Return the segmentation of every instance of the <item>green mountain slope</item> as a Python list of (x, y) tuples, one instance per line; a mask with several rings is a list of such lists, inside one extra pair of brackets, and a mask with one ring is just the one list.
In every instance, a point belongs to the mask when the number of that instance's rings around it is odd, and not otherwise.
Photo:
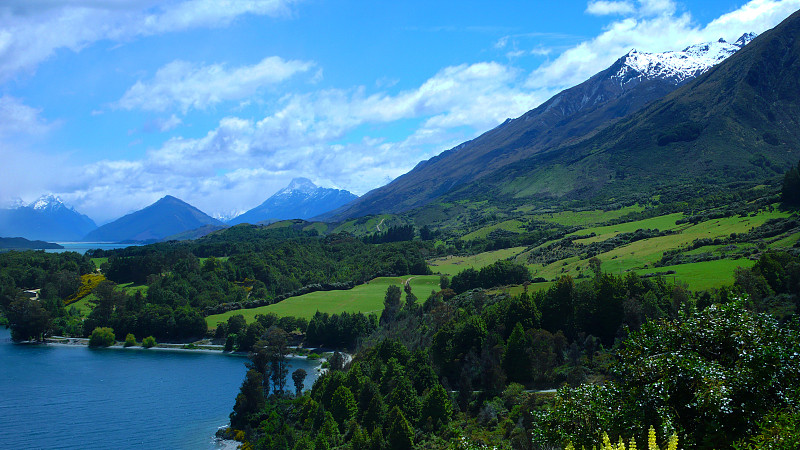
[(470, 197), (479, 191), (497, 196), (521, 198), (549, 197), (566, 198), (616, 197), (635, 192), (657, 193), (658, 189), (683, 185), (703, 185), (741, 181), (754, 181), (777, 176), (800, 158), (800, 12), (796, 12), (775, 28), (765, 33), (715, 68), (635, 114), (630, 115), (585, 141), (528, 158), (456, 193), (453, 197)]

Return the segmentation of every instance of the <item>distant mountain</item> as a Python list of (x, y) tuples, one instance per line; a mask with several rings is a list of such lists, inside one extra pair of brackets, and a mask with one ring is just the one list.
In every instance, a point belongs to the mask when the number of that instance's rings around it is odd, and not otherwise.
[(539, 106), (516, 119), (509, 119), (499, 126), (474, 139), (419, 164), (411, 171), (385, 186), (371, 191), (349, 205), (321, 216), (322, 219), (335, 220), (385, 212), (397, 213), (423, 205), (459, 187), (473, 182), (539, 154), (583, 141), (668, 94), (737, 52), (756, 36), (750, 33), (744, 35), (732, 45), (722, 40), (716, 42), (694, 45), (678, 52), (644, 53), (633, 50), (610, 66), (579, 85), (561, 92)]
[(227, 223), (232, 224), (248, 223), (255, 224), (260, 222), (290, 219), (308, 219), (340, 207), (358, 198), (357, 196), (345, 190), (319, 187), (306, 178), (294, 178), (286, 188), (280, 190), (258, 206), (232, 219)]
[(0, 236), (11, 237), (21, 237), (33, 240), (58, 241), (76, 241), (97, 227), (94, 221), (87, 216), (80, 213), (70, 206), (66, 205), (60, 198), (52, 194), (48, 194), (27, 205), (18, 204), (12, 207), (0, 210)]
[(16, 250), (37, 249), (63, 249), (64, 247), (58, 244), (37, 240), (30, 240), (20, 237), (10, 238), (0, 237), (0, 249), (12, 249)]
[(197, 239), (217, 231), (228, 228), (228, 225), (219, 226), (221, 225), (208, 224), (195, 229), (190, 230), (171, 235), (161, 239), (161, 241), (168, 241), (173, 240), (180, 241)]
[(179, 199), (168, 195), (149, 206), (100, 227), (86, 235), (82, 240), (90, 242), (110, 242), (147, 241), (160, 240), (168, 236), (196, 229), (206, 225), (225, 227), (223, 223), (207, 215), (198, 209)]

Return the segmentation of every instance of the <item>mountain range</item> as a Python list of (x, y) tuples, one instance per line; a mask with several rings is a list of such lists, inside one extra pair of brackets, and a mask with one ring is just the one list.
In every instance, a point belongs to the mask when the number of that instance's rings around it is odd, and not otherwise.
[[(375, 213), (397, 213), (421, 206), (445, 195), (481, 182), (486, 177), (494, 176), (491, 182), (483, 183), (481, 189), (489, 188), (493, 195), (518, 196), (542, 195), (559, 197), (574, 192), (582, 174), (566, 174), (572, 182), (566, 187), (563, 179), (565, 167), (545, 164), (553, 158), (553, 151), (581, 145), (599, 145), (597, 135), (625, 118), (632, 117), (653, 103), (712, 70), (714, 66), (730, 58), (754, 39), (755, 35), (748, 32), (731, 45), (723, 40), (691, 46), (679, 52), (644, 53), (633, 50), (585, 82), (557, 94), (536, 108), (515, 119), (511, 119), (478, 137), (419, 164), (412, 170), (384, 186), (369, 192), (349, 205), (321, 216), (320, 219), (335, 221)], [(510, 170), (514, 175), (515, 186), (507, 176)], [(522, 166), (529, 172), (518, 170)]]
[(88, 217), (79, 213), (52, 194), (45, 195), (28, 205), (18, 202), (10, 207), (0, 210), (0, 236), (55, 241), (118, 242), (149, 242), (163, 240), (174, 240), (195, 239), (233, 224), (246, 223), (264, 223), (286, 219), (306, 219), (343, 205), (358, 197), (345, 190), (318, 187), (307, 178), (294, 178), (287, 187), (277, 192), (260, 205), (234, 218), (227, 223), (211, 217), (188, 203), (169, 195), (146, 207), (99, 227)]
[(354, 200), (359, 197), (345, 190), (319, 187), (306, 178), (294, 178), (287, 187), (280, 190), (256, 207), (228, 221), (231, 225), (243, 223), (249, 223), (253, 224), (288, 219), (308, 219), (340, 207)]
[(7, 237), (22, 237), (33, 240), (58, 241), (79, 241), (89, 232), (98, 227), (94, 221), (87, 216), (66, 205), (60, 198), (52, 194), (48, 194), (27, 205), (21, 203), (15, 207), (0, 209), (0, 236)]
[(172, 196), (96, 229), (94, 222), (52, 196), (46, 196), (29, 205), (0, 210), (0, 235), (55, 241), (76, 240), (113, 242), (193, 238), (232, 224), (261, 223), (285, 219), (316, 219), (335, 221), (377, 213), (400, 213), (435, 202), (484, 199), (513, 202), (607, 199), (628, 195), (653, 196), (667, 189), (745, 181), (753, 183), (780, 175), (800, 157), (800, 11), (760, 36), (746, 34), (732, 44), (722, 40), (691, 46), (679, 52), (644, 53), (633, 50), (587, 81), (559, 93), (536, 108), (442, 154), (421, 163), (405, 175), (359, 198), (347, 191), (317, 187), (309, 179), (297, 178), (258, 206), (224, 223)]

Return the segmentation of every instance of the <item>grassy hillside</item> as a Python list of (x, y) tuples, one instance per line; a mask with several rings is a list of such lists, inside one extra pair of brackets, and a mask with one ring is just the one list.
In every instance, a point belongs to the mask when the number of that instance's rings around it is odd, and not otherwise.
[[(351, 312), (374, 313), (379, 315), (383, 308), (384, 295), (388, 286), (393, 285), (403, 286), (404, 282), (409, 281), (413, 292), (422, 302), (432, 290), (438, 288), (439, 276), (411, 276), (409, 277), (379, 277), (365, 284), (357, 286), (350, 290), (321, 291), (290, 298), (275, 304), (257, 308), (237, 310), (215, 315), (207, 316), (206, 321), (210, 328), (215, 328), (219, 322), (225, 322), (231, 315), (242, 314), (248, 323), (254, 320), (257, 314), (275, 313), (279, 316), (292, 316), (310, 319), (317, 311), (331, 313)], [(402, 299), (405, 301), (405, 291)]]

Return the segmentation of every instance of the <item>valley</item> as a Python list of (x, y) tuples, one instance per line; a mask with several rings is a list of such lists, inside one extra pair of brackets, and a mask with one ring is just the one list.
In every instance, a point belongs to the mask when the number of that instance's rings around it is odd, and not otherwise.
[[(84, 178), (60, 184), (68, 198), (107, 216), (96, 222), (51, 193), (27, 203), (17, 199), (0, 210), (0, 281), (0, 324), (9, 329), (0, 350), (19, 360), (17, 380), (29, 365), (54, 364), (49, 337), (79, 338), (90, 346), (70, 355), (98, 367), (123, 355), (112, 381), (147, 390), (151, 383), (187, 390), (178, 380), (152, 375), (161, 367), (148, 348), (164, 346), (189, 350), (212, 345), (216, 354), (242, 356), (236, 364), (183, 360), (165, 368), (187, 378), (229, 372), (212, 414), (198, 414), (205, 444), (214, 439), (243, 449), (356, 450), (649, 448), (750, 449), (796, 447), (800, 425), (800, 91), (800, 10), (753, 31), (737, 24), (735, 36), (655, 51), (613, 48), (613, 58), (591, 60), (592, 75), (555, 90), (538, 69), (523, 75), (515, 63), (539, 57), (544, 71), (566, 62), (546, 50), (515, 52), (521, 35), (499, 36), (492, 45), (495, 60), (445, 67), (415, 89), (385, 73), (346, 90), (328, 86), (325, 62), (267, 57), (255, 66), (174, 61), (135, 82), (121, 99), (91, 113), (99, 121), (122, 110), (134, 116), (135, 96), (160, 81), (218, 88), (170, 110), (170, 89), (163, 88), (127, 134), (152, 133), (130, 143), (125, 158), (147, 145), (146, 160), (103, 160), (86, 172), (107, 184), (96, 189), (78, 188)], [(626, 17), (636, 26), (677, 16), (678, 5), (651, 15), (655, 2), (588, 2), (584, 15)], [(151, 180), (154, 172), (164, 187), (126, 185), (121, 207), (108, 200), (109, 179)], [(563, 53), (574, 62), (619, 29), (611, 28)], [(99, 367), (87, 374), (77, 365), (56, 377), (76, 386), (103, 376)], [(77, 447), (127, 446), (123, 433), (105, 429), (103, 438), (83, 441)], [(215, 21), (220, 37), (227, 27), (253, 27), (262, 12), (249, 11), (244, 19)], [(27, 428), (14, 442), (30, 447), (58, 447)], [(15, 380), (0, 387), (26, 386), (10, 408), (25, 411), (24, 397), (41, 397), (35, 387)], [(25, 114), (39, 114), (3, 96), (0, 104)], [(251, 87), (227, 88), (237, 76), (255, 80)], [(468, 91), (469, 108), (457, 107), (456, 89)], [(124, 371), (145, 361), (146, 379)], [(208, 209), (209, 213), (165, 191), (170, 188)], [(336, 186), (344, 180), (360, 189), (361, 197)], [(226, 423), (211, 437), (207, 425), (221, 418)], [(160, 408), (150, 399), (136, 420)], [(198, 440), (166, 439), (176, 449)], [(728, 25), (732, 16), (724, 15), (706, 27)], [(173, 129), (193, 127), (194, 136), (171, 134)], [(198, 116), (219, 127), (203, 131)], [(152, 25), (161, 7), (153, 7), (146, 22)], [(150, 147), (160, 134), (167, 135), (161, 148)], [(134, 36), (118, 52), (139, 44)], [(74, 434), (60, 423), (61, 438)], [(171, 433), (169, 418), (158, 433)], [(690, 37), (711, 33), (696, 28)]]

